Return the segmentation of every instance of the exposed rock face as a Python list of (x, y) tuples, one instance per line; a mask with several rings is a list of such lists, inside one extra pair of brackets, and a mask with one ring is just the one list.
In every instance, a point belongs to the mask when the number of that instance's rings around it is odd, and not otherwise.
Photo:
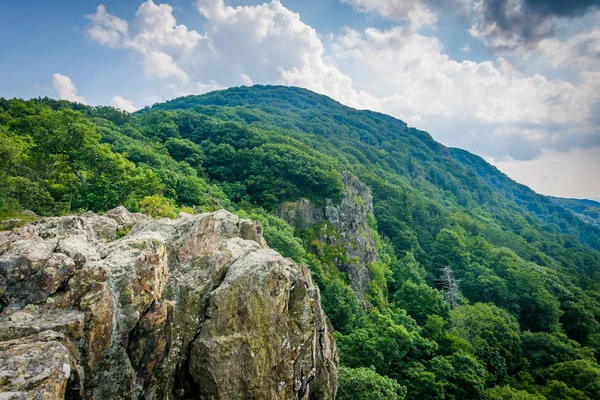
[(379, 260), (369, 226), (368, 216), (373, 213), (372, 195), (370, 189), (349, 172), (345, 171), (341, 173), (344, 186), (344, 196), (340, 205), (329, 204), (323, 208), (317, 208), (306, 198), (293, 203), (283, 203), (277, 211), (278, 216), (300, 231), (325, 222), (333, 228), (333, 232), (329, 229), (321, 229), (317, 238), (320, 242), (333, 247), (343, 247), (343, 256), (334, 260), (336, 267), (343, 272), (347, 273), (352, 287), (360, 299), (364, 302), (368, 292), (370, 279), (368, 265)]
[[(90, 213), (79, 216), (48, 218), (0, 236), (0, 398), (171, 399), (309, 399), (334, 399), (337, 387), (337, 353), (331, 327), (320, 306), (319, 291), (312, 283), (308, 270), (268, 248), (263, 239), (260, 225), (223, 211), (192, 216), (183, 213), (175, 220), (162, 219), (154, 220), (139, 214), (131, 214), (121, 207), (101, 216)], [(130, 228), (124, 238), (116, 238)]]

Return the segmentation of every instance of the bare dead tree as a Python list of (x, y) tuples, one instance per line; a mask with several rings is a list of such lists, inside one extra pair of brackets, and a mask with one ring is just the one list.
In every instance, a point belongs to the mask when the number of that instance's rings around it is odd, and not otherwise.
[(462, 295), (460, 291), (460, 281), (456, 278), (452, 269), (449, 265), (445, 267), (440, 269), (442, 273), (440, 279), (445, 299), (449, 306), (453, 309), (459, 306), (461, 301)]

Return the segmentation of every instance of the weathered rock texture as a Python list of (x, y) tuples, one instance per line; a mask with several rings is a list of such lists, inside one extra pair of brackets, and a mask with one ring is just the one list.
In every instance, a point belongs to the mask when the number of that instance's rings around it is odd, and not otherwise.
[(319, 291), (312, 283), (308, 270), (268, 248), (262, 237), (260, 225), (223, 211), (192, 216), (183, 213), (175, 220), (162, 219), (154, 220), (119, 207), (103, 216), (93, 214), (45, 219), (0, 236), (0, 399), (39, 398), (130, 399), (334, 399), (337, 386), (337, 354), (331, 327), (320, 306)]
[(353, 290), (364, 303), (369, 290), (370, 279), (368, 265), (379, 260), (369, 225), (369, 215), (373, 215), (373, 203), (370, 189), (351, 173), (344, 171), (342, 177), (344, 188), (344, 194), (341, 204), (335, 205), (330, 202), (323, 208), (315, 207), (308, 199), (303, 199), (296, 202), (282, 204), (277, 211), (277, 215), (288, 222), (291, 226), (301, 231), (318, 226), (317, 240), (324, 245), (339, 249), (340, 256), (332, 260), (336, 267), (348, 275)]

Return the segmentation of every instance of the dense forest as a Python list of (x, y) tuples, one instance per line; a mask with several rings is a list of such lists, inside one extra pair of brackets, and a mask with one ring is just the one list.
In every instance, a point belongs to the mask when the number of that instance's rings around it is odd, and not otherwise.
[(572, 212), (581, 219), (590, 224), (600, 228), (600, 203), (593, 200), (550, 197), (551, 201), (560, 206)]
[[(107, 107), (95, 107), (44, 98), (25, 101), (0, 99), (0, 219), (26, 222), (40, 216), (90, 211), (103, 212), (120, 205), (158, 217), (175, 217), (180, 210), (197, 213), (225, 208), (241, 216), (261, 221), (268, 244), (284, 255), (308, 266), (321, 290), (323, 307), (333, 324), (340, 354), (339, 399), (600, 399), (600, 229), (576, 216), (568, 204), (540, 195), (515, 182), (478, 157), (460, 149), (450, 149), (434, 141), (429, 134), (383, 114), (356, 110), (304, 89), (257, 85), (180, 98), (130, 114)], [(310, 230), (298, 231), (274, 214), (280, 204), (305, 198), (317, 206), (339, 202), (344, 194), (340, 171), (350, 171), (372, 190), (374, 206), (369, 221), (380, 261), (368, 266), (373, 283), (366, 305), (360, 302), (324, 244), (316, 245)]]

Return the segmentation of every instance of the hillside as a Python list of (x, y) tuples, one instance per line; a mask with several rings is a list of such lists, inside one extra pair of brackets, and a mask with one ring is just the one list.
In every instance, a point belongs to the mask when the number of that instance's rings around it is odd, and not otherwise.
[(549, 197), (553, 203), (570, 211), (587, 223), (600, 229), (600, 202), (586, 199), (573, 199), (567, 198)]
[(267, 243), (283, 255), (308, 266), (320, 290), (323, 309), (332, 322), (340, 357), (338, 398), (452, 399), (600, 399), (600, 230), (574, 216), (565, 207), (518, 184), (475, 155), (437, 143), (429, 135), (394, 118), (374, 112), (356, 110), (304, 89), (275, 86), (252, 86), (180, 98), (127, 115), (108, 107), (90, 107), (52, 99), (0, 100), (0, 205), (4, 218), (25, 218), (22, 209), (42, 215), (58, 215), (89, 210), (101, 213), (119, 205), (154, 216), (173, 217), (181, 210), (198, 213), (224, 208), (243, 217), (261, 221)]

